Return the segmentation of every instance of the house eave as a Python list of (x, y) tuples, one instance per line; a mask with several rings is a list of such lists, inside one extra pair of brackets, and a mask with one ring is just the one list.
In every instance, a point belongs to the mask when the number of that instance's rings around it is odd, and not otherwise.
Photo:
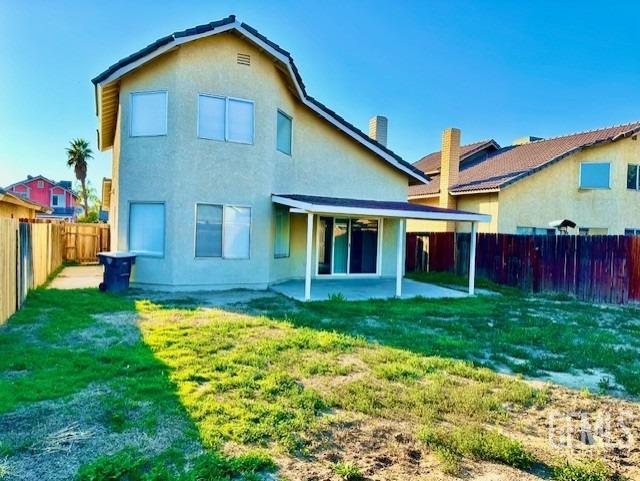
[[(285, 68), (289, 75), (299, 99), (305, 106), (327, 121), (339, 130), (387, 162), (393, 167), (407, 175), (411, 184), (429, 184), (429, 179), (425, 175), (412, 167), (403, 163), (371, 141), (367, 141), (364, 137), (329, 114), (315, 103), (311, 101), (300, 81), (291, 58), (279, 51), (252, 31), (255, 30), (242, 22), (234, 21), (200, 34), (188, 35), (181, 37), (175, 36), (165, 44), (150, 52), (146, 55), (107, 74), (102, 74), (93, 79), (98, 110), (98, 147), (101, 152), (113, 147), (118, 104), (115, 99), (119, 94), (118, 81), (126, 74), (155, 58), (185, 43), (230, 31), (235, 31), (265, 51), (281, 63)], [(105, 135), (104, 117), (106, 116), (104, 95), (105, 91), (109, 92), (109, 106), (111, 110), (108, 114), (109, 126), (109, 135)]]

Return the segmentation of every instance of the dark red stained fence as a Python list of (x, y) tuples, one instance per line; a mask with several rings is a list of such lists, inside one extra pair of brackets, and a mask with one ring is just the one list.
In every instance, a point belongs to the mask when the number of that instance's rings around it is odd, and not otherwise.
[[(528, 291), (537, 292), (546, 291), (568, 293), (586, 301), (608, 303), (640, 302), (640, 236), (532, 236), (501, 234), (479, 234), (476, 253), (476, 274), (500, 284), (512, 286)], [(424, 271), (443, 271), (464, 275), (468, 273), (470, 234), (438, 233), (407, 233), (407, 272)]]

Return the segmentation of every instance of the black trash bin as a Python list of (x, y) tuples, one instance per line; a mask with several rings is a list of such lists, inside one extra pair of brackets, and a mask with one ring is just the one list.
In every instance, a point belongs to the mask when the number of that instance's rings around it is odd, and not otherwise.
[(128, 252), (101, 252), (97, 254), (99, 261), (104, 267), (103, 282), (99, 284), (99, 289), (104, 292), (122, 292), (129, 288), (131, 269), (135, 262), (136, 255)]

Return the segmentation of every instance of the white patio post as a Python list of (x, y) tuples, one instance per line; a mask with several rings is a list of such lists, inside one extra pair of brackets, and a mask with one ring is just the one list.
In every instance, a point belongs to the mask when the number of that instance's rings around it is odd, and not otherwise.
[(314, 216), (313, 213), (307, 213), (307, 228), (306, 251), (306, 262), (305, 283), (305, 287), (304, 300), (308, 302), (311, 298), (311, 278), (312, 266), (313, 224), (313, 220)]
[(405, 219), (399, 219), (398, 222), (397, 250), (396, 278), (396, 297), (400, 298), (402, 294), (402, 280), (404, 265), (404, 255), (403, 257), (405, 239), (404, 236), (404, 227)]
[(477, 222), (472, 222), (471, 225), (470, 253), (469, 262), (469, 276), (468, 280), (469, 284), (469, 288), (468, 289), (469, 295), (474, 295), (475, 289), (475, 278), (476, 256), (477, 229)]

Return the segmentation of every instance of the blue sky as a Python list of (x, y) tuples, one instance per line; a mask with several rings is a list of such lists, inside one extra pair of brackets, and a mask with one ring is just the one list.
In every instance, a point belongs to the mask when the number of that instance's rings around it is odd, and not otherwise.
[[(389, 146), (412, 163), (425, 153), (438, 149), (441, 130), (452, 125), (462, 129), (463, 143), (491, 137), (505, 144), (522, 135), (551, 136), (640, 119), (637, 94), (640, 83), (639, 2), (560, 2), (470, 1), (406, 2), (308, 1), (123, 1), (93, 2), (0, 0), (0, 186), (38, 172), (57, 180), (73, 178), (72, 171), (66, 167), (64, 148), (72, 137), (85, 137), (95, 146), (95, 106), (91, 78), (122, 57), (171, 32), (234, 14), (292, 52), (310, 93), (365, 131), (369, 117), (379, 113), (389, 117)], [(110, 172), (110, 152), (99, 153), (89, 167), (89, 177), (95, 185)]]

